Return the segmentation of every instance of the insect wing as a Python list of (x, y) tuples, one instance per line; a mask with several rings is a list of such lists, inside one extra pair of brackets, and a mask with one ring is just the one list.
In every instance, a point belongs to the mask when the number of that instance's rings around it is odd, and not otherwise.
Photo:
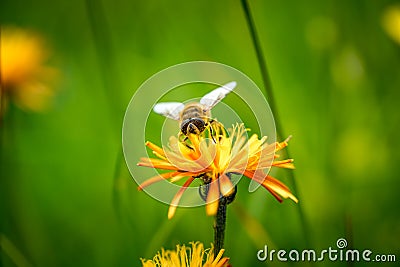
[(210, 110), (211, 109), (217, 104), (229, 93), (236, 87), (236, 82), (234, 81), (229, 83), (228, 83), (212, 91), (201, 98), (200, 103), (205, 106), (206, 110)]
[(178, 120), (180, 119), (180, 114), (183, 109), (184, 109), (184, 105), (183, 103), (175, 102), (161, 102), (163, 103), (158, 103), (153, 107), (153, 111), (159, 114), (171, 119)]

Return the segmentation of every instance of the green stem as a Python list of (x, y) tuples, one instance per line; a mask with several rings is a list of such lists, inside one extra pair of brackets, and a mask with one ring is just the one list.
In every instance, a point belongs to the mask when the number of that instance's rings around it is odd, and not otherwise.
[[(267, 100), (274, 115), (276, 127), (277, 137), (279, 141), (285, 137), (279, 116), (278, 111), (275, 100), (266, 62), (262, 50), (259, 38), (256, 31), (254, 20), (251, 13), (249, 5), (247, 0), (241, 0), (242, 6), (249, 29), (259, 65)], [(310, 247), (309, 234), (308, 236), (309, 231), (305, 216), (301, 205), (299, 205), (298, 209), (300, 220), (304, 233), (305, 242), (307, 247)], [(299, 195), (295, 177), (294, 172), (288, 172), (289, 174), (291, 184), (293, 189), (293, 193), (298, 196)], [(290, 155), (289, 150), (286, 148), (283, 153), (287, 158), (291, 158)]]
[[(250, 33), (253, 43), (257, 58), (264, 86), (266, 93), (266, 97), (268, 101), (272, 111), (277, 110), (275, 101), (273, 96), (272, 85), (270, 79), (266, 62), (264, 58), (263, 52), (261, 48), (260, 41), (255, 28), (254, 20), (251, 13), (249, 5), (247, 0), (242, 0), (242, 6), (249, 29)], [(277, 125), (277, 130), (279, 136), (280, 126), (279, 128), (277, 122), (275, 122)], [(276, 117), (276, 114), (273, 115)]]
[(227, 199), (226, 197), (222, 197), (219, 201), (217, 214), (216, 214), (215, 218), (214, 227), (214, 255), (216, 256), (219, 252), (224, 246), (224, 239), (225, 233), (226, 219), (227, 203)]

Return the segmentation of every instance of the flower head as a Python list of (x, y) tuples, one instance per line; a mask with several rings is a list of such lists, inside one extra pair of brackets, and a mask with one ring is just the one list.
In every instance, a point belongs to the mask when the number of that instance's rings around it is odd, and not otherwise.
[(393, 5), (386, 8), (383, 14), (382, 23), (382, 25), (384, 29), (390, 38), (391, 38), (400, 45), (400, 5), (396, 4), (398, 5)]
[(228, 267), (229, 258), (225, 257), (222, 257), (224, 250), (221, 250), (215, 258), (214, 256), (213, 251), (213, 246), (209, 249), (204, 249), (203, 243), (197, 242), (191, 242), (191, 248), (184, 245), (177, 245), (177, 249), (173, 251), (171, 250), (166, 250), (162, 249), (160, 253), (159, 251), (152, 260), (141, 259), (143, 267)]
[(5, 99), (11, 98), (17, 105), (24, 109), (35, 111), (41, 111), (47, 107), (50, 99), (53, 95), (53, 91), (50, 86), (56, 79), (57, 74), (56, 70), (50, 67), (45, 64), (49, 56), (49, 52), (44, 44), (43, 39), (37, 34), (17, 28), (6, 27), (1, 29), (1, 38), (0, 42), (1, 56), (0, 67), (1, 87), (1, 98), (5, 97)]
[(241, 174), (260, 184), (270, 192), (278, 200), (282, 202), (282, 198), (290, 198), (297, 203), (297, 199), (284, 184), (273, 177), (264, 172), (272, 167), (276, 167), (293, 169), (292, 159), (276, 160), (278, 155), (274, 154), (288, 145), (287, 140), (283, 142), (270, 144), (266, 143), (267, 136), (260, 139), (254, 133), (247, 141), (244, 135), (246, 130), (243, 124), (238, 124), (230, 130), (229, 134), (220, 126), (214, 128), (215, 137), (211, 139), (205, 133), (200, 135), (188, 134), (189, 143), (181, 142), (174, 136), (170, 138), (168, 147), (162, 148), (150, 142), (145, 143), (153, 152), (157, 158), (142, 158), (138, 165), (171, 171), (152, 177), (138, 186), (140, 190), (158, 181), (167, 179), (171, 182), (175, 182), (184, 178), (188, 178), (171, 201), (167, 218), (172, 218), (183, 193), (196, 178), (201, 178), (208, 188), (206, 199), (206, 211), (208, 215), (215, 215), (218, 207), (218, 199), (222, 196), (230, 196), (235, 190), (230, 174)]

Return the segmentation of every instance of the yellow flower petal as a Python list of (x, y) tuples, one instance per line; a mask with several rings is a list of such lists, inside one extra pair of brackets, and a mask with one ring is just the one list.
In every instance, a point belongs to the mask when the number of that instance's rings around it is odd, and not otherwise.
[(217, 213), (220, 195), (220, 193), (217, 181), (210, 182), (209, 189), (206, 201), (206, 213), (207, 215), (212, 216), (216, 214)]
[(219, 178), (220, 187), (220, 191), (222, 194), (222, 195), (226, 196), (230, 195), (233, 191), (234, 190), (234, 186), (229, 178), (226, 174), (222, 174)]
[(288, 160), (274, 161), (272, 164), (272, 166), (276, 167), (292, 169), (296, 169), (295, 168), (292, 162), (293, 162), (293, 159), (286, 159)]
[(148, 147), (153, 151), (160, 155), (165, 156), (164, 151), (163, 149), (151, 142), (148, 141), (144, 144)]
[(149, 167), (167, 170), (178, 170), (178, 168), (167, 161), (159, 159), (149, 158), (141, 158), (141, 161), (136, 165), (141, 166)]
[(180, 174), (180, 172), (168, 172), (170, 173), (166, 173), (160, 174), (158, 175), (148, 179), (142, 183), (138, 186), (138, 190), (142, 190), (146, 187), (154, 183), (162, 180), (171, 178), (172, 177)]
[(182, 196), (184, 192), (191, 183), (193, 182), (194, 178), (192, 177), (190, 177), (178, 191), (173, 198), (170, 205), (168, 213), (168, 219), (171, 219), (174, 215), (177, 207)]
[(142, 265), (144, 267), (226, 267), (230, 266), (228, 262), (230, 258), (222, 257), (224, 251), (222, 248), (215, 259), (214, 256), (214, 248), (212, 244), (210, 249), (205, 249), (203, 244), (199, 242), (191, 242), (191, 248), (184, 245), (177, 245), (175, 250), (169, 250), (161, 249), (152, 260), (141, 259)]

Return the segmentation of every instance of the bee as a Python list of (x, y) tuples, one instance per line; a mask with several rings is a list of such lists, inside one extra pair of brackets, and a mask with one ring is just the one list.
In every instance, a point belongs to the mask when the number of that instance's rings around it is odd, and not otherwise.
[(236, 82), (232, 81), (214, 90), (203, 96), (199, 102), (190, 103), (185, 105), (185, 104), (178, 102), (167, 102), (157, 103), (152, 110), (157, 113), (171, 119), (179, 121), (180, 125), (180, 133), (186, 136), (185, 141), (189, 133), (198, 135), (207, 129), (208, 126), (212, 132), (211, 124), (217, 122), (213, 119), (211, 119), (211, 109), (217, 104), (229, 93), (236, 87)]

